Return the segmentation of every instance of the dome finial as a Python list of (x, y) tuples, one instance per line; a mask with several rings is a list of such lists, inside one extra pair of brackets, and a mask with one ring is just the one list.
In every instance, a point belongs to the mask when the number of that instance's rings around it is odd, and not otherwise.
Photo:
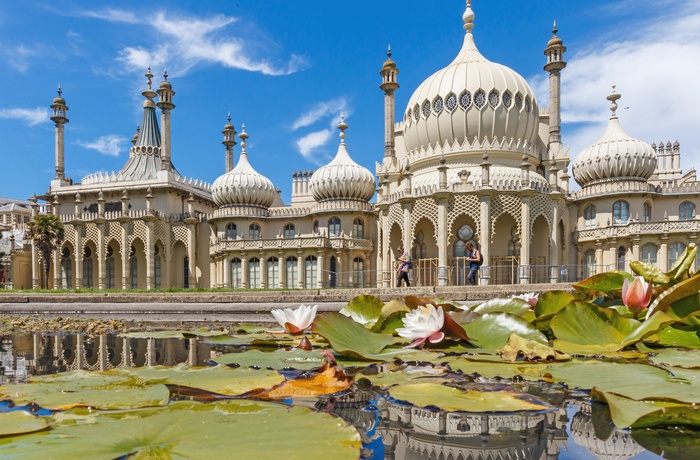
[(471, 8), (471, 0), (466, 0), (466, 9), (463, 15), (464, 26), (462, 27), (468, 32), (466, 33), (471, 34), (471, 30), (473, 29), (474, 25), (473, 21), (475, 17), (474, 13)]
[(168, 81), (167, 80), (168, 75), (167, 68), (164, 68), (164, 73), (163, 75), (164, 81)]
[(147, 78), (147, 83), (148, 89), (151, 89), (152, 85), (152, 81), (153, 75), (151, 72), (151, 69), (150, 64), (145, 75)]
[(392, 55), (391, 46), (392, 45), (388, 44), (388, 48), (387, 55), (389, 59), (390, 59)]
[(340, 136), (341, 140), (341, 144), (345, 144), (345, 136), (346, 138), (345, 130), (349, 127), (347, 126), (349, 125), (344, 122), (344, 114), (341, 114), (341, 121), (337, 126), (337, 127), (341, 132), (339, 136)]
[(247, 145), (247, 140), (249, 137), (245, 130), (245, 126), (246, 125), (242, 124), (242, 130), (240, 134), (238, 136), (241, 140), (241, 148), (242, 150), (241, 155), (247, 155), (246, 147)]
[(556, 24), (556, 20), (554, 20), (554, 22), (552, 32), (554, 35), (555, 37), (558, 31)]
[(616, 86), (614, 83), (612, 86), (612, 92), (606, 99), (612, 102), (611, 103), (610, 109), (612, 112), (611, 119), (615, 119), (617, 118), (616, 113), (618, 106), (616, 102), (617, 100), (621, 98), (620, 94), (616, 93), (615, 88), (616, 90)]
[(57, 92), (59, 97), (61, 97), (62, 92), (60, 83), (59, 82)]
[(228, 114), (227, 119), (230, 124), (231, 118), (230, 112), (229, 111)]

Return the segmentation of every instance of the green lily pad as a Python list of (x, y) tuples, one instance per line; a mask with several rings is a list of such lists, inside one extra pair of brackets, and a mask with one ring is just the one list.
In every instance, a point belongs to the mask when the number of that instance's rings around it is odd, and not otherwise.
[(584, 295), (588, 295), (598, 293), (602, 293), (605, 295), (612, 291), (617, 291), (621, 290), (625, 279), (633, 280), (633, 275), (623, 271), (611, 271), (609, 272), (596, 274), (571, 286)]
[(700, 440), (699, 442), (697, 431), (681, 427), (667, 427), (669, 428), (651, 429), (642, 429), (632, 430), (632, 438), (641, 446), (651, 452), (670, 460), (678, 460), (695, 459), (700, 458)]
[(510, 361), (514, 361), (521, 357), (528, 361), (542, 361), (553, 360), (562, 361), (571, 359), (568, 354), (558, 352), (553, 348), (548, 345), (535, 341), (527, 339), (514, 333), (509, 336), (507, 344), (502, 349), (498, 351), (500, 356)]
[(46, 418), (33, 415), (25, 411), (14, 411), (10, 412), (0, 413), (0, 436), (4, 437), (29, 433), (40, 431), (48, 428), (49, 424)]
[(539, 298), (535, 308), (535, 314), (538, 319), (549, 315), (549, 316), (553, 315), (570, 303), (574, 300), (573, 295), (569, 292), (558, 290), (544, 292)]
[(650, 280), (657, 284), (667, 284), (670, 280), (668, 276), (656, 265), (650, 263), (639, 261), (630, 261), (630, 269), (636, 274), (645, 278), (645, 280)]
[[(544, 372), (548, 367), (546, 364), (521, 362), (517, 362), (513, 363), (497, 356), (469, 356), (465, 355), (461, 357), (450, 357), (444, 362), (454, 371), (461, 371), (467, 375), (476, 374), (486, 378), (493, 378), (498, 377), (510, 379), (515, 376), (522, 376), (528, 380), (536, 381), (541, 379)], [(498, 359), (498, 362), (494, 362), (489, 358)]]
[(307, 337), (311, 342), (314, 347), (322, 347), (326, 345), (317, 339), (313, 334), (295, 335), (284, 333), (273, 333), (267, 331), (260, 331), (247, 334), (226, 335), (206, 338), (201, 339), (202, 343), (217, 345), (246, 346), (267, 347), (272, 347), (276, 349), (280, 347), (296, 347), (299, 343), (302, 337)]
[(124, 333), (119, 335), (120, 337), (131, 338), (136, 338), (147, 339), (151, 338), (158, 339), (168, 339), (173, 338), (180, 339), (184, 338), (207, 337), (222, 336), (227, 334), (229, 332), (220, 330), (214, 331), (200, 328), (195, 330), (188, 331), (184, 330), (179, 331), (175, 330), (165, 331), (145, 331)]
[(654, 356), (648, 358), (650, 363), (656, 365), (689, 368), (700, 368), (700, 349), (689, 350), (669, 349), (661, 350)]
[(531, 305), (526, 301), (520, 298), (509, 298), (505, 299), (501, 298), (497, 298), (488, 301), (477, 306), (473, 309), (473, 311), (482, 315), (490, 313), (509, 313), (516, 316), (521, 316), (531, 310)]
[(372, 355), (378, 353), (394, 340), (391, 335), (374, 333), (369, 331), (365, 327), (340, 313), (328, 312), (320, 315), (316, 318), (312, 327), (312, 331), (326, 338), (336, 352), (362, 358), (367, 358)]
[(667, 274), (670, 279), (680, 279), (690, 268), (696, 258), (698, 249), (696, 245), (692, 244), (687, 246), (677, 259)]
[(653, 336), (648, 338), (647, 340), (662, 346), (671, 347), (697, 348), (700, 347), (700, 329), (693, 328), (687, 329), (680, 327), (676, 327), (679, 326), (675, 324), (664, 328), (659, 331)]
[(237, 364), (242, 367), (256, 366), (262, 369), (269, 369), (282, 370), (288, 368), (302, 370), (310, 370), (321, 366), (325, 361), (321, 350), (316, 350), (308, 351), (301, 349), (295, 348), (293, 349), (279, 349), (272, 352), (264, 352), (260, 350), (250, 350), (243, 352), (238, 352), (221, 355), (212, 360), (218, 364), (223, 365)]
[(355, 321), (365, 326), (369, 326), (370, 327), (375, 324), (380, 316), (384, 303), (378, 297), (367, 295), (361, 295), (351, 300), (340, 312), (342, 314), (350, 317)]
[(630, 328), (629, 321), (634, 321), (622, 317), (613, 310), (605, 311), (596, 305), (588, 302), (575, 302), (568, 305), (553, 317), (550, 324), (552, 331), (557, 338), (564, 341), (577, 344), (607, 346), (611, 344), (620, 344), (634, 328)]
[(700, 272), (692, 277), (678, 283), (661, 293), (649, 306), (646, 317), (649, 318), (658, 311), (663, 311), (674, 315), (681, 320), (691, 315), (700, 311)]
[(3, 399), (9, 399), (20, 405), (33, 402), (44, 408), (53, 409), (64, 409), (77, 406), (87, 406), (104, 409), (126, 409), (151, 406), (162, 406), (167, 404), (170, 396), (169, 391), (165, 385), (161, 384), (146, 382), (121, 371), (92, 372), (80, 370), (58, 374), (34, 377), (30, 378), (28, 383), (4, 385), (0, 386), (0, 393)]
[(476, 346), (484, 349), (495, 350), (503, 348), (506, 344), (511, 333), (515, 333), (521, 336), (534, 341), (542, 343), (547, 343), (546, 337), (530, 323), (520, 317), (507, 313), (490, 313), (485, 314), (469, 323), (462, 325), (473, 342)]
[(534, 411), (548, 410), (552, 407), (541, 401), (536, 401), (528, 395), (502, 391), (489, 391), (463, 390), (433, 383), (415, 383), (411, 384), (394, 386), (389, 390), (390, 396), (396, 399), (407, 402), (419, 407), (434, 406), (446, 411), (483, 412), (501, 412)]
[(694, 405), (663, 401), (639, 401), (610, 393), (598, 391), (594, 387), (592, 396), (596, 400), (606, 402), (609, 407), (613, 423), (620, 428), (645, 428), (661, 426), (672, 426), (683, 425), (700, 426), (700, 409)]
[(9, 439), (6, 443), (0, 444), (0, 456), (7, 458), (45, 458), (48, 452), (52, 458), (118, 458), (129, 455), (139, 458), (233, 458), (245, 460), (328, 458), (356, 460), (360, 456), (361, 441), (358, 432), (339, 418), (302, 407), (287, 407), (271, 403), (229, 401), (213, 404), (190, 402), (177, 402), (159, 410), (149, 409), (116, 413), (103, 413), (94, 418), (93, 423), (83, 424), (57, 424), (51, 430)]
[(371, 327), (372, 332), (382, 332), (393, 333), (397, 327), (403, 327), (402, 318), (404, 314), (411, 311), (411, 310), (402, 299), (393, 299), (383, 306), (376, 322), (372, 328)]

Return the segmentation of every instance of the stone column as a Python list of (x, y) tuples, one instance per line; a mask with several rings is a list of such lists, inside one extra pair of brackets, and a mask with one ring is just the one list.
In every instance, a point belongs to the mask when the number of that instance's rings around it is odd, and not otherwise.
[(319, 248), (317, 251), (318, 255), (317, 256), (317, 288), (321, 290), (324, 286), (324, 254), (323, 250)]
[(595, 258), (595, 262), (596, 266), (595, 273), (598, 274), (604, 272), (603, 261), (603, 241), (597, 241), (596, 243)]
[(188, 245), (187, 249), (188, 253), (188, 268), (189, 276), (188, 283), (190, 288), (197, 287), (196, 270), (196, 228), (194, 223), (188, 223), (186, 224), (188, 235)]
[(550, 246), (550, 283), (558, 283), (560, 271), (559, 262), (559, 243), (560, 245), (559, 227), (558, 223), (559, 219), (557, 201), (552, 201), (552, 222)]
[(281, 289), (286, 289), (286, 262), (283, 251), (278, 251), (278, 278), (279, 286), (275, 286)]
[(106, 287), (106, 272), (105, 235), (105, 225), (104, 221), (97, 223), (98, 234), (97, 243), (97, 260), (98, 282), (98, 289), (103, 291)]
[(659, 251), (658, 264), (659, 268), (665, 272), (670, 269), (668, 243), (669, 237), (666, 233), (661, 236), (661, 242)]
[(617, 270), (617, 240), (614, 239), (610, 241), (609, 256), (611, 262), (611, 266), (608, 267), (606, 271), (615, 270)]
[(75, 225), (75, 268), (74, 272), (75, 282), (74, 289), (82, 289), (83, 285), (83, 254), (82, 235), (82, 231), (83, 225)]
[(531, 195), (523, 195), (521, 198), (521, 245), (520, 254), (519, 277), (521, 284), (530, 284), (531, 280), (530, 253), (530, 245), (531, 241), (530, 228), (530, 215)]
[(147, 229), (146, 234), (145, 250), (146, 258), (146, 289), (151, 290), (155, 288), (155, 280), (154, 247), (154, 222), (148, 219), (145, 223)]
[(490, 194), (480, 194), (480, 249), (484, 261), (483, 265), (479, 271), (480, 275), (480, 280), (482, 285), (489, 285), (490, 281), (490, 229)]
[(437, 198), (438, 214), (438, 222), (436, 222), (438, 233), (438, 286), (447, 286), (449, 283), (448, 277), (449, 267), (447, 248), (448, 244), (447, 211), (448, 200), (447, 195)]
[(385, 208), (381, 213), (383, 217), (382, 222), (382, 244), (380, 257), (382, 261), (381, 267), (382, 283), (382, 288), (388, 288), (393, 286), (392, 266), (393, 258), (391, 253), (392, 249), (390, 246), (389, 208)]
[(249, 265), (249, 261), (246, 253), (241, 253), (241, 262), (242, 280), (241, 287), (244, 289), (248, 289), (250, 281)]
[(129, 222), (121, 222), (121, 228), (122, 266), (122, 289), (124, 290), (129, 289), (130, 285), (130, 247), (128, 239), (128, 232)]
[(222, 270), (223, 280), (223, 285), (226, 287), (232, 287), (231, 280), (231, 266), (230, 262), (225, 255), (220, 262)]
[(297, 288), (304, 289), (305, 285), (304, 261), (303, 254), (298, 250), (297, 263), (297, 277), (298, 275), (297, 284)]

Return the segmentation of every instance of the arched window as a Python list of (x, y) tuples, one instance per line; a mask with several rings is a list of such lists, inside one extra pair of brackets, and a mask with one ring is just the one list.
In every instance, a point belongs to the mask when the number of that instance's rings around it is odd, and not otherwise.
[(363, 219), (359, 218), (355, 218), (353, 221), (353, 238), (358, 239), (364, 239), (364, 223)]
[(629, 217), (629, 205), (626, 201), (622, 200), (617, 200), (613, 205), (613, 223), (616, 225), (624, 225), (628, 223)]
[(620, 246), (617, 251), (617, 270), (625, 271), (625, 263), (626, 249), (622, 246)]
[(595, 205), (588, 205), (584, 210), (585, 228), (592, 228), (596, 227), (597, 223), (596, 218), (596, 209)]
[(186, 289), (190, 288), (189, 283), (190, 272), (189, 265), (189, 257), (185, 256), (183, 260), (183, 287)]
[(228, 223), (226, 227), (226, 239), (236, 239), (237, 237), (237, 227), (235, 223)]
[(584, 258), (583, 277), (588, 278), (596, 273), (596, 268), (595, 249), (588, 249), (584, 254)]
[(279, 259), (275, 257), (271, 257), (267, 259), (267, 288), (274, 289), (279, 287)]
[[(161, 274), (161, 257), (158, 253), (154, 257), (154, 266), (155, 284), (155, 288), (157, 289), (161, 288), (162, 279)], [(156, 245), (156, 249), (158, 248)]]
[(293, 289), (297, 287), (298, 276), (297, 261), (297, 257), (291, 256), (286, 259), (286, 274), (285, 285), (287, 289)]
[(249, 277), (249, 287), (252, 289), (256, 289), (260, 287), (261, 280), (260, 265), (260, 260), (257, 258), (251, 258), (248, 265)]
[(284, 226), (284, 238), (294, 238), (295, 234), (295, 228), (294, 224), (289, 223)]
[(89, 247), (84, 247), (83, 254), (84, 259), (83, 262), (83, 287), (88, 288), (93, 287), (93, 265), (92, 252)]
[(353, 276), (354, 286), (358, 288), (362, 288), (365, 286), (364, 273), (364, 263), (363, 259), (358, 257), (353, 260)]
[(317, 235), (319, 232), (319, 225), (318, 220), (314, 220), (313, 223), (313, 233)]
[(132, 245), (129, 261), (130, 277), (130, 286), (133, 290), (138, 287), (138, 263), (136, 255)]
[(454, 257), (466, 257), (468, 252), (465, 247), (466, 243), (470, 241), (474, 237), (474, 232), (472, 228), (468, 225), (464, 225), (457, 231), (457, 240), (454, 246)]
[(317, 287), (317, 258), (314, 256), (308, 256), (305, 260), (305, 289), (313, 289)]
[(415, 241), (414, 239), (413, 253), (412, 257), (415, 259), (421, 259), (426, 257), (426, 245), (424, 241), (424, 233), (421, 229), (416, 236)]
[(249, 227), (249, 238), (252, 240), (257, 240), (261, 239), (261, 230), (260, 226), (256, 223), (252, 223)]
[(231, 279), (231, 288), (241, 288), (242, 284), (242, 264), (240, 258), (235, 258), (231, 260), (230, 269)]
[(679, 220), (684, 221), (692, 220), (694, 216), (695, 212), (695, 206), (692, 202), (686, 201), (679, 204)]
[(671, 268), (685, 249), (685, 244), (679, 242), (675, 242), (670, 244), (668, 249), (669, 253), (669, 268)]
[(61, 268), (62, 288), (67, 289), (72, 288), (72, 266), (71, 253), (69, 248), (64, 247), (61, 254)]
[(329, 266), (329, 288), (333, 288), (337, 287), (337, 260), (335, 256), (330, 257)]
[(339, 218), (337, 217), (331, 217), (328, 222), (329, 232), (329, 236), (334, 237), (336, 237), (340, 235), (341, 228), (341, 223)]
[(641, 261), (652, 264), (657, 264), (658, 246), (652, 243), (647, 243), (642, 246), (641, 251)]
[(650, 222), (652, 218), (652, 208), (651, 203), (647, 202), (644, 202), (643, 207), (643, 222)]
[(115, 262), (113, 248), (108, 245), (106, 249), (106, 287), (109, 289), (115, 289)]

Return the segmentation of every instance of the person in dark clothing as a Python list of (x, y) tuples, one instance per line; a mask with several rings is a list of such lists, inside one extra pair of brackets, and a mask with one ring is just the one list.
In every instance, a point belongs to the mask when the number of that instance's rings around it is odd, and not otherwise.
[(405, 252), (402, 245), (397, 246), (397, 250), (401, 256), (397, 260), (397, 276), (398, 274), (397, 283), (397, 287), (401, 287), (402, 280), (405, 281), (405, 285), (410, 288), (410, 283), (409, 279), (408, 274), (411, 268), (412, 261), (410, 256), (406, 250)]
[(470, 252), (470, 256), (466, 259), (469, 263), (470, 269), (467, 278), (469, 284), (473, 285), (477, 285), (477, 276), (479, 269), (481, 257), (479, 250), (475, 248), (471, 242), (468, 242), (465, 247)]

